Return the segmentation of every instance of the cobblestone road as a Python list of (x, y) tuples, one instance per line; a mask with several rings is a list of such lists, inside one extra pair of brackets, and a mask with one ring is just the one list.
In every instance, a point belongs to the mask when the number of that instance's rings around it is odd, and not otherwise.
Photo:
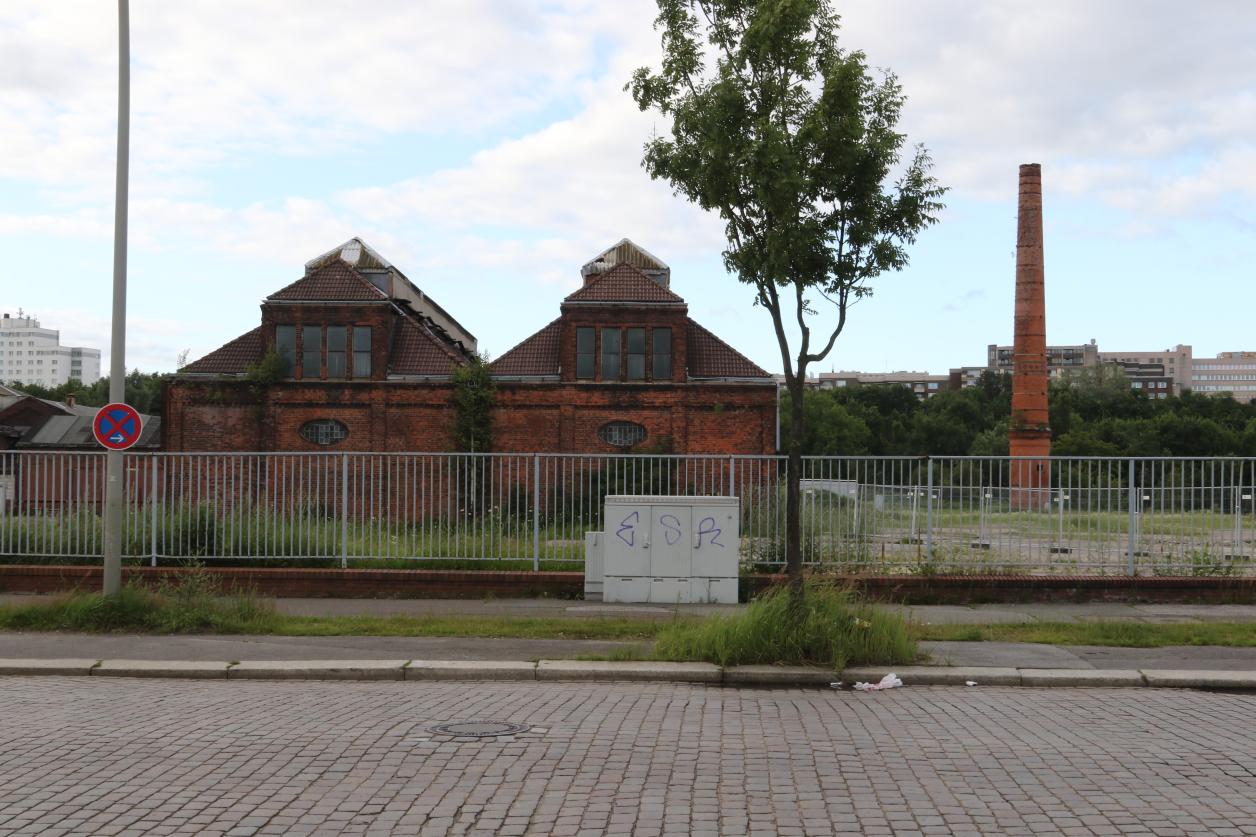
[[(0, 834), (644, 834), (1205, 834), (1256, 834), (1256, 696), (1141, 689), (1124, 690), (908, 688), (876, 694), (617, 684), (270, 683), (11, 678), (0, 681)], [(535, 725), (528, 733), (497, 739), (451, 739), (429, 731), (436, 722), (491, 718)]]

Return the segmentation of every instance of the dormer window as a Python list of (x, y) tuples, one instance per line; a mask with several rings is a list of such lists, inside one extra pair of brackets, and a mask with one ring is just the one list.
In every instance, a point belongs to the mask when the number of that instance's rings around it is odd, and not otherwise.
[(370, 326), (320, 325), (277, 325), (275, 344), (282, 363), (284, 377), (298, 377), (303, 380), (338, 379), (362, 379), (371, 377), (371, 354), (372, 330)]
[(583, 380), (643, 382), (649, 380), (669, 382), (672, 378), (672, 332), (671, 328), (619, 327), (576, 327), (576, 379)]

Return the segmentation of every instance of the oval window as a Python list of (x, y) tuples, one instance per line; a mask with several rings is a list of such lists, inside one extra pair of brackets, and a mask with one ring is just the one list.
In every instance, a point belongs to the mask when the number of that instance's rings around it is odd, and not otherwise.
[(334, 445), (346, 438), (349, 434), (347, 426), (339, 421), (331, 419), (320, 419), (307, 422), (301, 426), (299, 433), (302, 438), (311, 443), (324, 446)]
[(614, 421), (601, 426), (598, 431), (598, 435), (601, 440), (611, 445), (619, 447), (630, 447), (644, 441), (647, 435), (646, 428), (639, 424), (627, 421)]

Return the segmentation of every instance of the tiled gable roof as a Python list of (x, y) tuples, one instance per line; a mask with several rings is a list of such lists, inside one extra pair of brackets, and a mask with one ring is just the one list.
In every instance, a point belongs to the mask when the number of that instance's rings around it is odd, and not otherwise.
[(405, 316), (398, 319), (389, 369), (390, 374), (440, 377), (451, 375), (455, 367), (464, 364), (465, 358), (437, 336), (428, 327), (411, 317)]
[(683, 305), (684, 299), (628, 264), (619, 264), (593, 279), (589, 283), (566, 298), (563, 303), (656, 303)]
[(218, 349), (178, 370), (182, 373), (237, 374), (245, 372), (248, 366), (260, 360), (265, 352), (262, 343), (262, 329), (260, 326), (229, 342)]
[(300, 279), (267, 297), (267, 301), (375, 301), (387, 299), (387, 295), (347, 264), (337, 259), (319, 267)]
[(771, 378), (769, 374), (721, 340), (712, 333), (691, 319), (687, 319), (688, 363), (690, 378)]
[(491, 364), (490, 368), (493, 375), (506, 376), (542, 376), (557, 375), (559, 371), (561, 318), (552, 322), (508, 351)]

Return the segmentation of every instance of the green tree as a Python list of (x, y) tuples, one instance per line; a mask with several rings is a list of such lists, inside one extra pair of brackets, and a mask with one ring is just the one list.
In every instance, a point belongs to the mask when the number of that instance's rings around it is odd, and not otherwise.
[(657, 0), (663, 53), (660, 71), (638, 68), (628, 86), (641, 110), (656, 110), (671, 120), (670, 137), (657, 136), (646, 143), (643, 164), (652, 177), (669, 181), (677, 193), (723, 218), (729, 243), (723, 257), (728, 270), (755, 289), (756, 302), (768, 311), (781, 355), (791, 408), (782, 430), (789, 459), (786, 512), (786, 567), (795, 590), (801, 593), (799, 483), (805, 426), (804, 387), (808, 366), (827, 357), (845, 326), (850, 304), (870, 294), (869, 280), (886, 271), (902, 269), (908, 262), (907, 247), (922, 229), (936, 222), (944, 191), (930, 174), (931, 159), (920, 145), (903, 161), (904, 135), (895, 130), (905, 97), (894, 75), (872, 76), (862, 52), (842, 50), (837, 43), (838, 18), (827, 0)]
[(491, 451), (493, 447), (493, 412), (496, 401), (496, 394), (487, 359), (476, 354), (468, 364), (456, 368), (453, 373), (454, 443), (457, 450), (475, 453)]

